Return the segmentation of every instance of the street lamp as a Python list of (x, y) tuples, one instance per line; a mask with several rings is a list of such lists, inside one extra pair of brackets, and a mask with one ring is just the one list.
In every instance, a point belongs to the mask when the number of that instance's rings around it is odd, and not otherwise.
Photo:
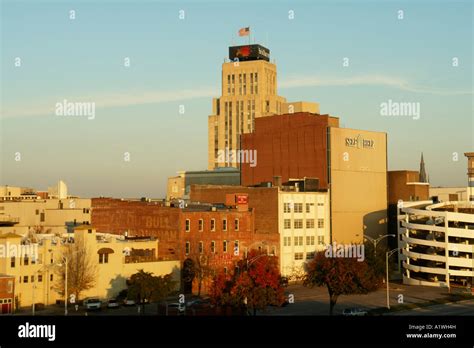
[(389, 270), (388, 265), (389, 257), (399, 250), (396, 248), (392, 250), (386, 252), (386, 288), (387, 304), (387, 308), (390, 309), (389, 296)]
[(379, 236), (379, 237), (375, 239), (369, 236), (364, 236), (364, 238), (368, 240), (374, 244), (374, 255), (376, 258), (377, 252), (376, 247), (377, 249), (377, 245), (383, 238), (390, 237), (396, 237), (396, 235), (394, 234), (386, 234), (388, 235)]
[[(67, 316), (68, 314), (68, 310), (67, 306), (68, 300), (68, 256), (64, 255), (62, 257), (64, 261), (65, 271), (65, 295), (64, 300), (65, 298), (64, 311), (65, 309), (64, 315)], [(70, 256), (74, 255), (80, 252), (82, 252), (82, 250), (75, 250), (77, 251), (72, 252)], [(62, 266), (61, 262), (60, 264), (59, 262), (58, 266)]]
[(41, 269), (39, 269), (33, 273), (33, 278), (34, 276), (35, 283), (33, 283), (32, 288), (32, 316), (35, 316), (35, 295), (36, 283), (38, 282), (38, 278), (39, 274), (41, 271)]

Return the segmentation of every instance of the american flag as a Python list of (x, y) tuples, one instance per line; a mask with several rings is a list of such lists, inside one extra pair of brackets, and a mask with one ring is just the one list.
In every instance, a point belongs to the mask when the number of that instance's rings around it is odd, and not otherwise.
[(250, 33), (250, 27), (244, 27), (246, 28), (241, 28), (238, 33), (240, 37), (241, 36), (248, 36)]

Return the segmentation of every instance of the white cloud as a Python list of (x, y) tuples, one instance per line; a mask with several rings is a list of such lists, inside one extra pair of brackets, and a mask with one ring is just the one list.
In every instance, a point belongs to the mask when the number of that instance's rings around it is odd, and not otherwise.
[(39, 103), (34, 107), (25, 108), (16, 104), (14, 107), (3, 107), (2, 114), (2, 118), (55, 115), (55, 109), (56, 103), (62, 103), (65, 98), (69, 102), (94, 102), (97, 108), (102, 108), (123, 107), (136, 105), (153, 104), (177, 101), (182, 101), (200, 98), (209, 98), (218, 95), (218, 90), (211, 88), (198, 88), (191, 90), (167, 91), (160, 91), (136, 93), (123, 93), (96, 95), (77, 97), (59, 96), (56, 100), (52, 100), (48, 103)]
[(280, 88), (318, 87), (327, 86), (339, 86), (343, 87), (348, 86), (381, 86), (390, 87), (406, 91), (417, 93), (421, 93), (441, 95), (464, 95), (473, 94), (473, 90), (459, 90), (439, 89), (421, 86), (418, 86), (405, 79), (396, 77), (381, 75), (364, 75), (355, 77), (339, 78), (313, 76), (292, 77), (279, 83)]
[[(200, 98), (209, 98), (219, 96), (219, 90), (211, 87), (201, 87), (203, 88), (169, 91), (156, 91), (137, 93), (114, 93), (99, 95), (93, 95), (77, 97), (58, 96), (56, 100), (52, 100), (48, 103), (42, 102), (38, 103), (33, 107), (25, 107), (22, 105), (16, 105), (9, 107), (4, 106), (2, 110), (2, 117), (6, 118), (54, 115), (55, 107), (56, 103), (61, 102), (65, 99), (71, 102), (96, 102), (96, 108), (107, 108), (160, 103), (190, 100)], [(338, 86), (342, 87), (351, 86), (385, 86), (416, 93), (422, 93), (440, 95), (465, 95), (472, 94), (474, 91), (464, 91), (458, 90), (440, 89), (418, 86), (402, 78), (380, 75), (363, 75), (354, 77), (340, 78), (313, 76), (291, 77), (279, 83), (279, 87), (283, 89), (293, 88), (310, 87)]]

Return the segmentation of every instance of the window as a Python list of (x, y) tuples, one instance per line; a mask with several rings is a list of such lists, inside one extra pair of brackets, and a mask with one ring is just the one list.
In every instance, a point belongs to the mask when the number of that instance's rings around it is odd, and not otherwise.
[(37, 208), (35, 212), (37, 216), (38, 214), (39, 216), (39, 210)]
[(204, 246), (202, 241), (200, 241), (199, 244), (199, 252), (201, 255), (204, 251)]
[(310, 260), (314, 259), (315, 255), (315, 252), (308, 252), (306, 256), (307, 261), (308, 260)]
[(316, 227), (315, 226), (314, 219), (307, 219), (306, 222), (306, 227), (307, 229), (312, 228)]
[(318, 228), (324, 228), (324, 219), (318, 219)]
[(25, 266), (29, 264), (29, 260), (27, 255), (25, 255), (24, 258), (24, 262), (23, 263)]
[(45, 214), (43, 211), (40, 215), (40, 221), (43, 222), (45, 221)]
[(234, 256), (238, 256), (239, 254), (239, 242), (237, 239), (234, 243)]
[(239, 231), (239, 219), (235, 219), (234, 222), (235, 226), (233, 227), (235, 227), (235, 231)]
[(283, 238), (284, 246), (291, 246), (291, 237), (285, 237)]
[(297, 260), (303, 260), (303, 253), (299, 252), (300, 253), (295, 253), (294, 255), (294, 259)]
[(210, 223), (210, 227), (211, 231), (215, 231), (215, 219), (211, 219)]
[(11, 262), (10, 266), (11, 268), (15, 268), (15, 264), (16, 260), (15, 256), (12, 256), (11, 258)]
[(290, 213), (291, 211), (291, 203), (284, 203), (284, 213)]
[(291, 220), (289, 219), (284, 219), (284, 229), (291, 229)]
[(227, 252), (227, 241), (223, 241), (223, 252)]
[(186, 219), (186, 224), (185, 226), (186, 230), (184, 231), (189, 232), (190, 232), (190, 220), (188, 219)]
[(187, 241), (185, 247), (185, 252), (187, 256), (190, 252), (190, 243), (191, 242)]
[(306, 213), (310, 213), (311, 211), (311, 206), (315, 206), (314, 205), (313, 203), (306, 203)]
[(203, 219), (199, 219), (199, 231), (202, 232), (204, 227), (204, 224)]
[(53, 281), (53, 274), (50, 274), (50, 281)]
[(294, 206), (294, 212), (297, 213), (302, 213), (303, 211), (303, 204), (301, 203), (295, 203)]
[(324, 203), (320, 202), (318, 202), (318, 206), (324, 206)]
[(302, 246), (303, 244), (303, 237), (301, 236), (298, 236), (294, 237), (294, 245), (297, 246)]
[(224, 267), (224, 274), (227, 274), (228, 272), (228, 271), (227, 267)]
[(215, 241), (211, 241), (211, 253), (215, 253)]
[(102, 264), (104, 263), (108, 263), (108, 253), (102, 253), (100, 254), (99, 255), (99, 263)]
[(315, 237), (313, 236), (307, 236), (306, 239), (306, 245), (314, 245), (315, 243)]
[(227, 231), (227, 220), (225, 219), (222, 220), (223, 231)]
[(324, 245), (324, 236), (318, 236), (318, 245)]
[(28, 283), (28, 276), (24, 276), (23, 279), (23, 283)]
[(38, 282), (42, 282), (42, 275), (38, 275)]
[(295, 219), (294, 222), (294, 228), (297, 229), (302, 229), (303, 227), (303, 220), (301, 219)]
[(31, 283), (34, 283), (35, 277), (33, 276), (35, 275), (31, 276)]

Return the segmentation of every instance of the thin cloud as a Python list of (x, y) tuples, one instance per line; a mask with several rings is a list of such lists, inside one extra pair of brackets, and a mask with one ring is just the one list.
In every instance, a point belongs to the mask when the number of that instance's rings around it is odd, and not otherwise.
[[(172, 91), (156, 91), (137, 93), (118, 93), (90, 96), (74, 97), (60, 96), (56, 100), (52, 100), (48, 103), (39, 103), (34, 107), (27, 108), (15, 105), (9, 108), (5, 106), (2, 110), (2, 118), (25, 117), (51, 115), (55, 115), (55, 107), (56, 103), (60, 103), (65, 99), (71, 102), (94, 102), (98, 109), (162, 103), (191, 100), (201, 98), (209, 98), (218, 96), (219, 90), (212, 87), (202, 87), (202, 88), (178, 90)], [(341, 87), (352, 86), (385, 86), (415, 93), (422, 93), (449, 96), (450, 95), (468, 95), (473, 94), (473, 90), (456, 90), (440, 89), (418, 86), (404, 79), (395, 77), (380, 75), (366, 75), (361, 76), (342, 78), (331, 78), (314, 76), (304, 77), (291, 77), (279, 83), (279, 87), (283, 89), (307, 87), (322, 87), (337, 86)]]
[(69, 102), (94, 102), (97, 108), (108, 108), (132, 106), (137, 105), (154, 104), (178, 101), (183, 101), (201, 98), (208, 98), (218, 95), (218, 90), (214, 88), (198, 88), (191, 90), (161, 91), (134, 93), (121, 93), (90, 96), (75, 97), (61, 96), (51, 102), (38, 104), (36, 107), (25, 108), (21, 108), (17, 106), (10, 108), (3, 108), (2, 113), (3, 118), (55, 115), (55, 109), (56, 103), (62, 103), (65, 98)]
[(441, 95), (466, 95), (473, 94), (473, 90), (457, 90), (439, 89), (421, 86), (418, 86), (407, 80), (395, 77), (380, 75), (363, 75), (365, 76), (360, 76), (344, 78), (330, 78), (313, 76), (311, 77), (292, 77), (279, 83), (279, 87), (284, 88), (314, 87), (335, 86), (339, 86), (343, 87), (348, 86), (385, 86), (416, 93), (421, 93)]

